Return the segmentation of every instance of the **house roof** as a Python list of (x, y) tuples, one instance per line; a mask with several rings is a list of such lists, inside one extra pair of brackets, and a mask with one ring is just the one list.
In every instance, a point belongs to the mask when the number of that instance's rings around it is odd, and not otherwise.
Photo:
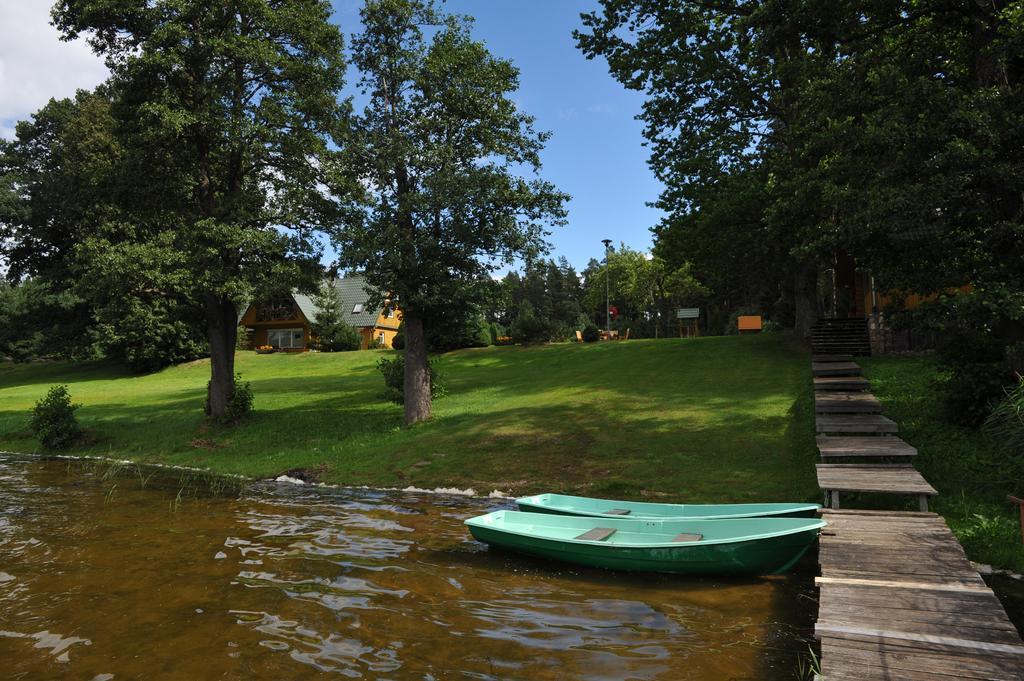
[[(354, 327), (374, 327), (383, 308), (382, 304), (371, 307), (369, 301), (371, 294), (367, 287), (364, 277), (360, 275), (353, 275), (340, 279), (335, 279), (330, 282), (335, 288), (341, 300), (342, 321)], [(303, 314), (310, 323), (315, 323), (318, 317), (319, 310), (312, 296), (295, 291), (290, 294)], [(354, 312), (357, 305), (363, 306), (359, 312)], [(243, 318), (246, 310), (242, 310), (239, 321)]]
[[(336, 279), (333, 283), (342, 302), (342, 320), (348, 324), (357, 327), (374, 326), (383, 307), (382, 303), (372, 307), (368, 304), (371, 294), (367, 289), (365, 279), (359, 275), (352, 275), (341, 279)], [(296, 302), (311, 321), (315, 320), (315, 316), (311, 317), (296, 296)], [(358, 304), (362, 306), (362, 312), (352, 312)]]

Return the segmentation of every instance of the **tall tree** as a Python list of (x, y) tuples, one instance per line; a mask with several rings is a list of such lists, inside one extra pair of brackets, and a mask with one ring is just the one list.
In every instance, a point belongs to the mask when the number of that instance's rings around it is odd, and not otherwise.
[(549, 134), (534, 131), (532, 118), (519, 110), (509, 95), (518, 89), (518, 71), (510, 62), (491, 55), (482, 43), (471, 39), (469, 18), (443, 14), (428, 0), (368, 0), (361, 13), (364, 31), (353, 39), (352, 60), (362, 73), (361, 85), (369, 101), (361, 114), (353, 116), (343, 145), (337, 183), (344, 188), (362, 188), (361, 195), (345, 206), (349, 218), (335, 236), (343, 265), (362, 271), (372, 287), (389, 295), (402, 309), (405, 328), (405, 420), (408, 425), (431, 417), (431, 401), (426, 340), (428, 326), (448, 310), (473, 306), (487, 295), (490, 273), (517, 257), (532, 258), (544, 249), (545, 226), (564, 223), (566, 196), (547, 182), (515, 175), (514, 166), (540, 172), (540, 152)]
[(106, 58), (118, 104), (115, 113), (125, 150), (124, 173), (117, 191), (122, 205), (130, 206), (130, 222), (109, 223), (93, 237), (90, 249), (103, 256), (94, 276), (115, 291), (119, 281), (148, 281), (149, 288), (189, 301), (202, 311), (210, 347), (211, 371), (206, 412), (221, 419), (234, 388), (234, 354), (238, 305), (258, 290), (288, 288), (316, 267), (317, 245), (312, 231), (334, 220), (334, 203), (323, 193), (323, 172), (328, 163), (328, 139), (342, 120), (343, 108), (337, 101), (344, 73), (342, 34), (329, 20), (331, 8), (327, 0), (236, 0), (210, 3), (199, 0), (59, 0), (53, 11), (54, 23), (67, 41), (84, 33), (96, 53)]

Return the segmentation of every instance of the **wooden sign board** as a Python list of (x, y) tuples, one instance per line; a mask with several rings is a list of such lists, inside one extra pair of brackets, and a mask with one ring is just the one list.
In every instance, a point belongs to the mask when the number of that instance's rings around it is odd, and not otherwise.
[(699, 308), (678, 308), (677, 311), (677, 319), (699, 319)]

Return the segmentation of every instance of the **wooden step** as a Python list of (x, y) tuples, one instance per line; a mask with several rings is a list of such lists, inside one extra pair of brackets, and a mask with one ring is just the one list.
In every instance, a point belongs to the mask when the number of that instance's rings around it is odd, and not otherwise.
[(853, 362), (812, 362), (812, 374), (817, 377), (826, 376), (858, 376), (862, 373), (860, 366)]
[(918, 454), (918, 450), (897, 436), (830, 436), (820, 435), (816, 439), (818, 449), (823, 459), (827, 459), (839, 457), (912, 457)]
[(850, 391), (865, 390), (870, 387), (869, 381), (862, 377), (830, 376), (814, 377), (814, 389), (817, 391)]
[(853, 360), (853, 355), (847, 354), (813, 354), (811, 360), (814, 362), (828, 363), (833, 362), (848, 362)]
[(817, 413), (855, 413), (870, 414), (881, 413), (882, 409), (879, 400), (869, 393), (863, 392), (828, 391), (815, 394), (815, 409)]
[(890, 419), (879, 414), (817, 414), (816, 419), (816, 429), (818, 434), (894, 434), (898, 432), (898, 425)]
[(824, 492), (831, 508), (839, 508), (839, 496), (841, 492), (855, 492), (911, 495), (918, 497), (920, 510), (927, 511), (928, 497), (936, 495), (937, 491), (910, 465), (897, 464), (883, 465), (861, 464), (817, 464), (816, 469), (819, 486)]

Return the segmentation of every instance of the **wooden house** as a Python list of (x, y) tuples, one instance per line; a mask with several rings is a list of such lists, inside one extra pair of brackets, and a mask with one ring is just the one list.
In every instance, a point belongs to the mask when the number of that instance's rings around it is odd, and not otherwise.
[[(316, 320), (319, 310), (311, 297), (296, 291), (282, 298), (250, 304), (241, 317), (239, 322), (248, 332), (252, 347), (271, 346), (280, 351), (299, 352), (311, 349), (314, 339), (311, 327)], [(391, 348), (400, 323), (400, 311), (393, 308), (386, 308), (382, 305), (370, 306), (371, 295), (362, 276), (354, 275), (332, 281), (342, 304), (342, 318), (344, 322), (356, 328), (362, 336), (361, 348), (366, 349), (375, 341), (385, 348)]]

